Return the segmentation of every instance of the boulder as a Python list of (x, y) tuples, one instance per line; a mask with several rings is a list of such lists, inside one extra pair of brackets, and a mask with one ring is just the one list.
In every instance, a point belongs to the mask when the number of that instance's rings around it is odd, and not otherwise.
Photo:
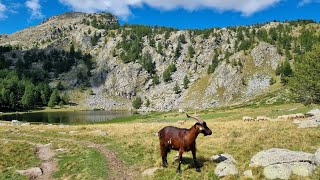
[(307, 162), (297, 162), (293, 163), (290, 163), (290, 169), (292, 170), (293, 174), (301, 176), (305, 176), (306, 177), (312, 175), (312, 171), (316, 168), (315, 167), (314, 165)]
[(317, 166), (320, 166), (320, 148), (316, 151), (315, 156), (315, 162)]
[(154, 167), (152, 168), (147, 169), (141, 174), (144, 176), (153, 176), (155, 172), (159, 170), (160, 169), (162, 169), (158, 167)]
[(231, 161), (224, 161), (220, 163), (216, 166), (215, 173), (218, 177), (222, 177), (232, 175), (237, 175), (239, 173), (237, 168), (233, 162)]
[(11, 125), (19, 125), (20, 123), (20, 121), (16, 120), (12, 120), (11, 123)]
[(307, 116), (320, 116), (320, 109), (314, 109), (306, 113)]
[(318, 119), (309, 119), (301, 122), (298, 128), (316, 128), (320, 127), (320, 118)]
[(217, 163), (220, 163), (224, 161), (231, 161), (232, 163), (236, 163), (236, 160), (229, 154), (225, 153), (225, 154), (214, 155), (209, 159)]
[(247, 170), (243, 172), (243, 176), (247, 178), (253, 179), (253, 174), (252, 170)]
[(263, 172), (264, 176), (268, 179), (289, 179), (292, 173), (290, 166), (291, 165), (285, 164), (274, 164), (276, 165), (271, 165), (266, 167)]
[(17, 170), (16, 172), (22, 175), (27, 176), (31, 179), (36, 179), (34, 178), (38, 177), (42, 175), (42, 170), (38, 167), (32, 167), (32, 168), (25, 170)]
[(267, 150), (258, 153), (254, 156), (251, 159), (251, 161), (249, 165), (251, 167), (256, 167), (261, 166), (265, 167), (271, 165), (284, 163), (303, 162), (308, 162), (312, 164), (314, 164), (315, 160), (315, 155), (310, 153), (291, 151), (286, 149), (272, 148)]

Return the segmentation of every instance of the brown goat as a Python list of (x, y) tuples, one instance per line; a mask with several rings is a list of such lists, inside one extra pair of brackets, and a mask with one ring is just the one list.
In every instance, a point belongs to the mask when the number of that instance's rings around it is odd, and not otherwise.
[(194, 162), (196, 167), (196, 171), (200, 172), (201, 171), (199, 166), (196, 160), (196, 139), (200, 132), (201, 133), (205, 135), (203, 136), (211, 135), (212, 131), (207, 127), (206, 122), (200, 119), (196, 116), (194, 117), (187, 115), (188, 118), (193, 118), (198, 121), (198, 122), (189, 129), (173, 127), (174, 126), (169, 126), (165, 127), (158, 132), (160, 143), (160, 148), (162, 159), (163, 167), (166, 168), (167, 166), (167, 153), (172, 149), (178, 151), (179, 151), (179, 164), (177, 169), (177, 173), (181, 173), (181, 166), (182, 154), (191, 150), (192, 152)]

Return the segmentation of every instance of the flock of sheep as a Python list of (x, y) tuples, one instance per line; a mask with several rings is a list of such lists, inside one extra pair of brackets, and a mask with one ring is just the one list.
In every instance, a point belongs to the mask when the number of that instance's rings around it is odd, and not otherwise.
[[(277, 117), (276, 119), (281, 120), (298, 119), (305, 118), (309, 115), (307, 114), (298, 113), (296, 114), (282, 115)], [(244, 122), (249, 121), (268, 121), (272, 120), (271, 118), (264, 116), (258, 116), (255, 118), (248, 116), (243, 116), (242, 119)], [(179, 120), (181, 121), (177, 121), (178, 126), (179, 125), (183, 125), (186, 121), (187, 120)]]
[[(307, 115), (300, 113), (296, 113), (298, 114), (293, 114), (278, 116), (277, 119), (278, 119), (281, 120), (279, 119), (285, 120), (292, 119), (305, 118), (306, 116)], [(262, 121), (271, 120), (271, 118), (263, 116), (257, 116), (257, 118), (253, 118), (249, 116), (245, 116), (241, 119), (244, 121)]]

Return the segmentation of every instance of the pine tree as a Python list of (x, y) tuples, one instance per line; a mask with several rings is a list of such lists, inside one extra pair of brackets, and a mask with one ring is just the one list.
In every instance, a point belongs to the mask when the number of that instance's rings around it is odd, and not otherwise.
[(304, 54), (297, 58), (295, 64), (294, 63), (295, 70), (293, 75), (294, 76), (289, 79), (289, 83), (288, 83), (291, 90), (291, 91), (298, 101), (306, 104), (315, 103), (320, 103), (320, 84), (319, 80), (320, 74), (320, 44), (313, 46), (312, 51), (311, 51)]
[(140, 97), (136, 97), (138, 98), (134, 99), (133, 103), (132, 101), (132, 105), (135, 109), (139, 109), (143, 103), (141, 98)]
[(57, 105), (60, 99), (59, 96), (58, 90), (56, 88), (52, 93), (49, 100), (48, 105), (51, 109), (52, 108), (56, 105)]
[(176, 83), (173, 90), (174, 90), (175, 94), (177, 94), (181, 93), (181, 90), (177, 82)]
[(33, 83), (31, 82), (26, 82), (24, 94), (22, 97), (21, 102), (24, 107), (29, 107), (33, 105), (35, 97), (34, 96), (35, 87)]
[(195, 52), (194, 48), (190, 45), (188, 48), (188, 54), (190, 58), (193, 58), (195, 53)]
[(183, 81), (184, 85), (184, 89), (188, 89), (188, 86), (190, 82), (187, 75), (186, 74)]

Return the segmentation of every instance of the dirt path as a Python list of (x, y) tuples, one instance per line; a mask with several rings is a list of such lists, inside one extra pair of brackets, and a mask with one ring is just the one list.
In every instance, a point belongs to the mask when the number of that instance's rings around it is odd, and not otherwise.
[(36, 179), (39, 180), (46, 180), (53, 179), (52, 176), (53, 173), (57, 170), (58, 164), (56, 159), (54, 158), (56, 154), (55, 155), (55, 151), (52, 150), (51, 145), (52, 144), (41, 145), (43, 144), (38, 144), (37, 147), (37, 151), (36, 153), (39, 159), (42, 161), (40, 167), (41, 169), (43, 174), (42, 175), (37, 177)]
[(100, 144), (96, 144), (89, 142), (85, 142), (85, 144), (89, 147), (94, 148), (100, 152), (105, 158), (107, 160), (108, 166), (107, 164), (108, 168), (109, 175), (108, 179), (113, 180), (131, 180), (136, 179), (134, 174), (129, 172), (129, 170), (123, 162), (117, 158), (116, 154), (109, 150), (107, 148)]

